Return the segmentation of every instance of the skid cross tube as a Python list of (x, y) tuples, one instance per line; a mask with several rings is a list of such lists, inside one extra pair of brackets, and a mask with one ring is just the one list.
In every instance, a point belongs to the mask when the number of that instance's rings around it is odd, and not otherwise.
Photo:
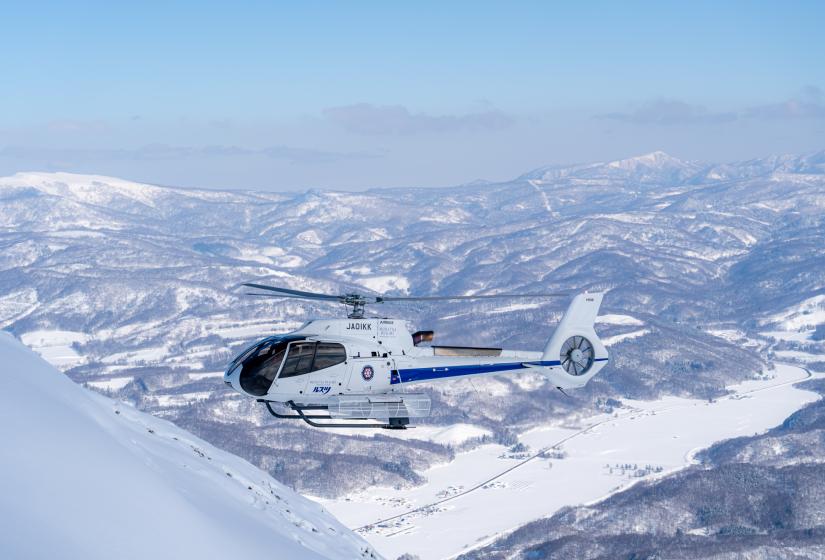
[[(276, 412), (273, 409), (271, 405), (271, 401), (267, 401), (260, 399), (257, 401), (264, 403), (271, 414), (276, 417), (282, 419), (303, 419), (304, 417), (308, 418), (317, 419), (328, 419), (332, 417), (325, 415), (307, 415), (301, 416), (297, 414), (283, 414)], [(314, 409), (321, 409), (326, 410), (326, 407), (316, 406), (318, 407), (311, 407)]]

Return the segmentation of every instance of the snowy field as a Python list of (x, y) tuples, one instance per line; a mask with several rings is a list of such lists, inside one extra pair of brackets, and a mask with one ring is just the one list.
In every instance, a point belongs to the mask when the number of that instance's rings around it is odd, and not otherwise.
[[(647, 477), (660, 476), (689, 465), (695, 452), (723, 439), (762, 432), (782, 422), (792, 412), (817, 398), (816, 394), (796, 388), (795, 383), (809, 377), (801, 367), (779, 364), (770, 378), (731, 387), (733, 394), (712, 402), (671, 397), (655, 401), (625, 401), (623, 409), (585, 419), (578, 426), (543, 426), (523, 434), (520, 440), (531, 448), (524, 456), (513, 456), (501, 445), (487, 445), (457, 456), (453, 462), (426, 470), (427, 485), (410, 489), (376, 488), (336, 500), (319, 500), (341, 521), (360, 532), (381, 553), (390, 559), (408, 551), (426, 560), (451, 557), (478, 546), (525, 523), (549, 515), (564, 506), (595, 501)], [(544, 450), (540, 457), (529, 458)]]
[(75, 343), (84, 343), (90, 338), (83, 333), (70, 331), (50, 330), (41, 330), (25, 333), (22, 337), (22, 343), (34, 349), (47, 361), (59, 369), (66, 369), (84, 362), (87, 360), (77, 353), (72, 346)]

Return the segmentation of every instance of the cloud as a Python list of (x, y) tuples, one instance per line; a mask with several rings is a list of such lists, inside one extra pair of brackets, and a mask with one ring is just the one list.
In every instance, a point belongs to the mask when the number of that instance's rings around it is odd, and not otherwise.
[(714, 124), (734, 121), (738, 116), (734, 113), (728, 112), (714, 113), (699, 105), (692, 105), (677, 99), (658, 98), (644, 102), (631, 112), (616, 112), (599, 115), (595, 118), (642, 124), (669, 125), (698, 124)]
[(470, 131), (496, 131), (512, 126), (515, 121), (513, 117), (495, 109), (461, 115), (431, 115), (423, 113), (412, 113), (402, 105), (375, 105), (364, 103), (344, 106), (331, 107), (322, 111), (324, 118), (352, 133), (368, 135), (409, 135), (421, 133), (436, 133)]
[(58, 119), (47, 122), (45, 126), (47, 131), (57, 133), (70, 133), (74, 134), (81, 133), (101, 133), (109, 131), (111, 128), (107, 121), (99, 120)]
[(295, 163), (311, 164), (314, 163), (328, 163), (346, 160), (373, 159), (384, 157), (379, 153), (361, 151), (353, 152), (335, 152), (315, 150), (311, 150), (286, 146), (271, 146), (260, 151), (269, 158), (286, 160)]
[(612, 120), (645, 125), (683, 125), (716, 124), (749, 119), (759, 120), (802, 119), (825, 119), (825, 92), (816, 86), (807, 86), (791, 98), (781, 102), (750, 107), (736, 112), (710, 112), (704, 107), (675, 99), (659, 98), (643, 102), (635, 110), (628, 112), (615, 112), (597, 115), (598, 119)]
[(379, 158), (380, 154), (364, 152), (336, 152), (284, 146), (273, 146), (260, 149), (216, 145), (199, 147), (189, 146), (174, 146), (163, 144), (150, 144), (134, 149), (100, 149), (50, 148), (23, 146), (8, 146), (0, 150), (0, 157), (53, 162), (142, 161), (177, 160), (196, 158), (222, 158), (262, 156), (295, 164), (308, 164), (327, 163), (345, 160)]
[(783, 102), (752, 107), (745, 110), (743, 114), (746, 118), (765, 119), (816, 119), (825, 118), (825, 93), (819, 88), (815, 86), (806, 86), (794, 97)]

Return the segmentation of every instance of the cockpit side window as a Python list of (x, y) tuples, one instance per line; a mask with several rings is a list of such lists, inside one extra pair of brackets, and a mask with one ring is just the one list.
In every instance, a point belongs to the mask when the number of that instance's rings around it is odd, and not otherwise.
[(335, 343), (318, 342), (315, 354), (312, 371), (323, 369), (345, 362), (347, 358), (346, 351), (343, 345)]
[(308, 373), (311, 371), (315, 350), (316, 342), (310, 342), (295, 342), (290, 347), (279, 378), (282, 379), (304, 374)]
[(281, 343), (271, 348), (269, 353), (259, 371), (259, 375), (261, 375), (271, 382), (277, 374), (286, 352), (287, 344), (285, 343)]

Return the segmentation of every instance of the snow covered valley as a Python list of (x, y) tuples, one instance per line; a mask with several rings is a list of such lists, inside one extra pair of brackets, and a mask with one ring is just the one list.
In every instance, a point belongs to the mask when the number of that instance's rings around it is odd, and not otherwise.
[(152, 559), (211, 558), (369, 559), (378, 557), (369, 545), (338, 522), (318, 504), (305, 499), (244, 460), (223, 451), (171, 424), (78, 386), (7, 333), (0, 333), (0, 405), (4, 419), (0, 426), (0, 517), (4, 526), (0, 538), (0, 556), (9, 559)]
[(595, 501), (645, 479), (664, 476), (694, 462), (694, 453), (720, 440), (759, 433), (777, 425), (797, 409), (820, 398), (816, 393), (795, 386), (812, 376), (804, 367), (779, 363), (769, 379), (748, 381), (729, 388), (732, 394), (719, 399), (703, 400), (668, 397), (654, 401), (627, 401), (612, 413), (583, 418), (574, 425), (547, 425), (528, 431), (519, 438), (526, 450), (515, 455), (502, 445), (486, 445), (457, 456), (453, 462), (426, 470), (427, 484), (411, 489), (375, 488), (334, 500), (320, 501), (347, 525), (359, 531), (378, 551), (392, 559), (403, 553), (412, 553), (426, 560), (452, 557), (485, 543), (529, 521), (550, 515), (562, 507)]
[[(713, 445), (732, 451), (735, 441), (761, 436), (735, 459), (746, 464), (755, 457), (803, 468), (816, 458), (825, 469), (825, 435), (792, 432), (768, 437), (788, 414), (813, 398), (808, 381), (786, 386), (802, 374), (781, 362), (823, 372), (825, 362), (825, 153), (716, 165), (645, 156), (618, 162), (537, 170), (511, 181), (432, 189), (385, 189), (361, 193), (322, 191), (299, 193), (225, 192), (159, 187), (99, 176), (39, 172), (0, 179), (0, 325), (75, 382), (112, 400), (73, 387), (74, 412), (103, 426), (98, 436), (69, 437), (60, 427), (74, 424), (47, 402), (53, 395), (23, 378), (10, 360), (2, 362), (5, 413), (3, 468), (27, 483), (39, 507), (12, 491), (25, 485), (5, 481), (4, 515), (11, 535), (31, 535), (35, 512), (43, 511), (42, 526), (84, 527), (81, 514), (56, 521), (70, 474), (85, 482), (70, 498), (90, 505), (94, 482), (82, 477), (112, 473), (117, 465), (100, 458), (101, 446), (136, 459), (170, 484), (151, 510), (155, 520), (134, 522), (169, 543), (167, 508), (181, 521), (192, 515), (216, 534), (191, 548), (202, 552), (225, 529), (246, 542), (240, 552), (262, 550), (258, 535), (266, 531), (269, 544), (305, 542), (311, 555), (326, 557), (324, 523), (311, 520), (319, 534), (279, 521), (296, 507), (268, 509), (266, 494), (278, 486), (319, 497), (352, 528), (374, 524), (360, 533), (381, 552), (417, 551), (424, 559), (463, 552), (473, 558), (543, 558), (507, 552), (548, 536), (564, 540), (573, 526), (582, 528), (577, 546), (551, 557), (628, 557), (627, 549), (593, 547), (592, 530), (633, 540), (662, 517), (658, 509), (626, 517), (626, 525), (593, 525), (587, 516), (604, 509), (603, 520), (619, 519), (607, 507), (637, 493), (647, 503), (649, 486), (668, 485), (681, 503), (670, 503), (669, 535), (769, 535), (774, 523), (801, 531), (825, 529), (825, 499), (805, 501), (810, 492), (783, 486), (752, 510), (755, 516), (780, 503), (775, 516), (726, 522), (743, 508), (716, 511), (707, 496), (732, 499), (736, 481), (747, 480), (746, 495), (787, 478), (770, 470), (745, 472), (737, 465), (723, 484), (705, 477), (700, 449), (726, 437), (742, 436)], [(239, 284), (250, 280), (317, 292), (387, 290), (397, 295), (569, 292), (591, 289), (608, 291), (596, 329), (611, 351), (611, 364), (584, 389), (563, 395), (539, 376), (528, 374), (421, 386), (434, 402), (432, 417), (406, 433), (326, 432), (271, 418), (260, 405), (227, 389), (219, 377), (233, 355), (257, 338), (294, 329), (310, 317), (342, 316), (336, 304), (245, 297)], [(567, 303), (562, 299), (501, 305), (483, 301), (387, 306), (376, 311), (436, 332), (436, 344), (541, 349)], [(210, 497), (221, 505), (201, 516), (181, 505)], [(782, 513), (808, 503), (801, 522)], [(22, 441), (14, 434), (28, 426), (41, 437)], [(124, 525), (99, 523), (116, 541)], [(233, 468), (209, 470), (216, 459)], [(750, 382), (767, 389), (744, 394)], [(260, 505), (252, 524), (243, 516)], [(685, 489), (706, 501), (694, 504)], [(777, 558), (774, 549), (756, 558)]]

